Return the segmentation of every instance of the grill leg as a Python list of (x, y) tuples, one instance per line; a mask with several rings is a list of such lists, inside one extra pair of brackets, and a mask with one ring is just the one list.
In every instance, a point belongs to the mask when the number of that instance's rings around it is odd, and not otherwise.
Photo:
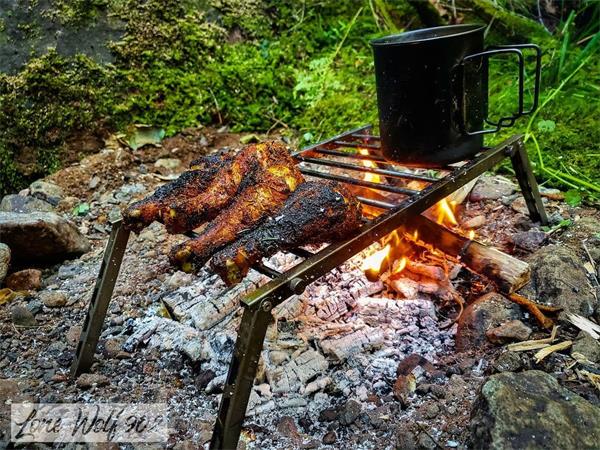
[(548, 225), (547, 215), (540, 196), (537, 182), (533, 174), (525, 147), (522, 141), (516, 142), (517, 150), (511, 157), (511, 161), (528, 208), (532, 222), (539, 222), (543, 225)]
[(75, 357), (71, 369), (71, 376), (76, 377), (83, 372), (87, 372), (92, 365), (95, 352), (111, 298), (118, 275), (130, 232), (122, 226), (122, 221), (114, 222), (104, 255), (103, 259), (85, 320), (77, 347)]
[(213, 432), (210, 449), (214, 450), (229, 449), (236, 449), (245, 415), (248, 402), (255, 377), (267, 327), (272, 320), (271, 309), (271, 304), (267, 299), (258, 305), (245, 308), (239, 330), (237, 339), (220, 405), (217, 419)]

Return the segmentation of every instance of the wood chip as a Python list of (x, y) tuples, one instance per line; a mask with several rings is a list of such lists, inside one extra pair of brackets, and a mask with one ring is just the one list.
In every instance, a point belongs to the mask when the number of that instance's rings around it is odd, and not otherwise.
[(581, 330), (589, 334), (593, 338), (597, 340), (600, 338), (600, 325), (599, 325), (584, 317), (580, 315), (569, 313), (566, 318), (575, 326)]
[(540, 339), (536, 340), (531, 340), (509, 344), (507, 347), (508, 350), (517, 352), (518, 351), (525, 351), (541, 349), (549, 347), (551, 343), (555, 340), (557, 334), (558, 328), (556, 325), (552, 330), (551, 335), (549, 338)]
[(573, 341), (567, 340), (541, 349), (534, 355), (537, 364), (551, 354), (557, 351), (563, 350), (572, 346)]

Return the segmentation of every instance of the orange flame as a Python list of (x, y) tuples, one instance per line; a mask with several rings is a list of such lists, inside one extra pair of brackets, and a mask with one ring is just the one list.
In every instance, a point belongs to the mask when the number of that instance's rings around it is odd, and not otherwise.
[(475, 232), (474, 230), (470, 230), (468, 236), (469, 239), (472, 240), (475, 238)]
[(457, 221), (454, 214), (454, 209), (456, 205), (454, 201), (448, 202), (445, 198), (436, 204), (436, 207), (438, 214), (437, 220), (438, 224), (442, 224), (446, 221), (452, 225), (458, 225)]
[[(379, 175), (370, 173), (365, 173), (364, 178), (365, 181), (376, 183), (380, 183), (381, 182), (381, 178)], [(366, 167), (371, 168), (377, 168), (376, 164), (372, 161), (366, 160), (362, 160), (362, 164)], [(358, 149), (358, 152), (362, 155), (369, 155), (369, 151), (366, 149)]]
[(363, 260), (361, 268), (364, 272), (373, 272), (378, 274), (385, 259), (389, 254), (391, 250), (391, 245), (387, 244), (384, 248), (372, 254)]
[(406, 267), (408, 263), (408, 258), (404, 256), (399, 260), (398, 266), (394, 268), (393, 272), (394, 274), (402, 272)]

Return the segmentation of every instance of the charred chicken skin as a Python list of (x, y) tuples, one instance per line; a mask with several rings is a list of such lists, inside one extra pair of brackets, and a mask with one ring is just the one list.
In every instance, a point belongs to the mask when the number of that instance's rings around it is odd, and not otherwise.
[(247, 273), (252, 264), (281, 250), (286, 250), (303, 245), (338, 241), (352, 235), (361, 226), (361, 204), (347, 188), (336, 182), (307, 182), (302, 184), (288, 198), (279, 212), (259, 226), (215, 254), (211, 262), (211, 267), (229, 286), (240, 282)]
[(213, 181), (218, 173), (230, 164), (232, 156), (228, 155), (219, 156), (212, 155), (202, 157), (193, 161), (190, 165), (191, 170), (184, 172), (175, 180), (160, 187), (150, 196), (129, 206), (123, 214), (124, 224), (130, 230), (138, 232), (155, 221), (163, 222), (163, 217), (169, 210), (171, 204), (176, 201), (193, 198), (206, 190)]
[[(233, 202), (237, 202), (238, 197), (248, 188), (263, 183), (268, 184), (275, 173), (283, 168), (287, 168), (285, 175), (278, 175), (281, 180), (288, 178), (288, 192), (294, 190), (300, 176), (295, 166), (295, 162), (283, 144), (274, 141), (249, 145), (239, 152), (226, 167), (218, 171), (202, 192), (191, 198), (184, 198), (171, 203), (167, 213), (163, 216), (163, 221), (169, 232), (174, 233), (179, 233), (191, 230), (206, 222), (215, 218), (226, 207)], [(256, 194), (247, 201), (261, 202), (265, 200)], [(263, 193), (267, 198), (269, 194)], [(218, 220), (222, 225), (224, 221)]]
[(233, 202), (225, 209), (204, 229), (199, 237), (187, 241), (173, 248), (170, 255), (171, 262), (186, 272), (197, 271), (207, 262), (214, 252), (233, 241), (244, 231), (251, 229), (267, 217), (279, 210), (289, 196), (304, 180), (296, 166), (284, 159), (281, 163), (267, 167), (264, 171), (258, 173), (252, 183), (238, 194)]

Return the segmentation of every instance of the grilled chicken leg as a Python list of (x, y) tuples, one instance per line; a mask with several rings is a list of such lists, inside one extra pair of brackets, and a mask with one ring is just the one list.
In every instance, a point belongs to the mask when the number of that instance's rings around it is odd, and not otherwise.
[(288, 198), (279, 212), (257, 228), (241, 237), (236, 241), (215, 254), (211, 262), (211, 267), (229, 286), (240, 282), (247, 273), (252, 264), (279, 251), (293, 248), (302, 245), (329, 242), (343, 239), (356, 231), (361, 223), (361, 206), (357, 199), (343, 186), (336, 182), (306, 182), (299, 186), (297, 190)]
[(196, 159), (190, 165), (191, 170), (184, 172), (175, 180), (160, 187), (151, 195), (144, 199), (130, 205), (123, 214), (124, 224), (130, 230), (138, 232), (155, 221), (162, 222), (164, 216), (173, 202), (195, 197), (208, 188), (219, 171), (224, 169), (231, 163), (232, 155), (210, 155)]
[(250, 145), (241, 150), (225, 168), (219, 171), (205, 189), (198, 195), (192, 198), (185, 198), (172, 203), (163, 218), (166, 228), (172, 233), (178, 233), (194, 229), (205, 222), (213, 219), (228, 205), (237, 199), (237, 196), (247, 188), (261, 183), (262, 177), (269, 173), (269, 167), (288, 167), (291, 172), (300, 174), (295, 167), (295, 162), (283, 144), (274, 141)]
[(261, 173), (256, 182), (239, 193), (233, 202), (224, 210), (204, 229), (199, 237), (185, 242), (173, 248), (170, 255), (171, 262), (186, 272), (196, 271), (202, 267), (215, 251), (236, 239), (241, 232), (251, 229), (258, 223), (281, 208), (287, 198), (304, 180), (298, 169), (294, 164), (290, 165), (286, 163), (271, 166)]

